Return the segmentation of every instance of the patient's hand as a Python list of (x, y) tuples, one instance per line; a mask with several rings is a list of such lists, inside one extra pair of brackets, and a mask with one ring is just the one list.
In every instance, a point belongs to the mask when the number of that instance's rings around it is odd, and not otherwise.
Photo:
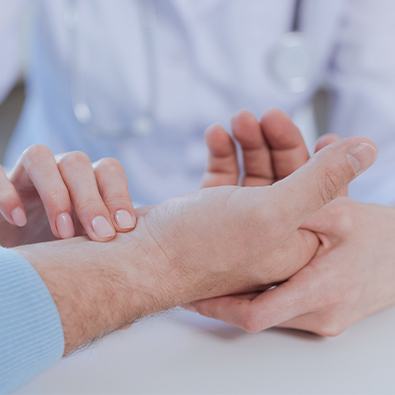
[(70, 152), (55, 157), (47, 147), (36, 144), (25, 151), (12, 171), (7, 175), (0, 168), (0, 210), (3, 218), (0, 223), (0, 241), (2, 245), (13, 246), (87, 234), (92, 240), (101, 241), (111, 240), (118, 232), (127, 232), (134, 228), (136, 221), (127, 187), (127, 180), (121, 165), (116, 159), (105, 158), (93, 164), (85, 153), (79, 152)]
[[(169, 295), (180, 292), (185, 295), (173, 301), (191, 301), (225, 294), (258, 290), (267, 285), (285, 280), (308, 263), (315, 254), (319, 245), (317, 234), (301, 229), (301, 225), (315, 212), (327, 202), (337, 196), (342, 187), (375, 159), (375, 150), (371, 142), (365, 139), (355, 138), (339, 142), (325, 148), (307, 163), (289, 176), (272, 185), (248, 187), (228, 186), (205, 188), (194, 194), (171, 200), (152, 208), (140, 217), (136, 231), (144, 229), (159, 248), (165, 258), (167, 270), (162, 271), (159, 265), (154, 266), (160, 273), (160, 287), (170, 285), (163, 290)], [(213, 177), (223, 176), (216, 167)], [(355, 151), (360, 158), (353, 157)]]
[[(349, 262), (327, 262), (325, 257), (320, 265), (328, 269), (319, 271), (316, 264), (321, 258), (316, 256), (311, 262), (288, 281), (284, 283), (273, 292), (254, 293), (203, 300), (186, 307), (205, 315), (229, 322), (251, 331), (258, 331), (274, 325), (309, 330), (319, 334), (328, 334), (335, 333), (334, 326), (340, 330), (359, 318), (358, 314), (344, 314), (340, 317), (345, 308), (334, 308), (333, 292), (329, 292), (324, 296), (324, 291), (320, 293), (320, 287), (333, 290), (338, 284), (342, 284), (341, 277), (354, 278)], [(232, 124), (234, 140), (219, 126), (213, 126), (207, 130), (207, 144), (210, 152), (207, 172), (204, 177), (203, 186), (209, 186), (238, 183), (240, 173), (236, 154), (235, 141), (239, 143), (242, 150), (245, 173), (240, 182), (243, 185), (260, 185), (271, 184), (292, 173), (310, 157), (300, 132), (288, 117), (279, 111), (274, 110), (265, 115), (259, 123), (251, 113), (240, 112), (233, 120)], [(320, 237), (326, 240), (318, 251), (330, 251), (330, 240), (335, 239), (337, 244), (341, 238), (336, 224), (345, 224), (343, 218), (349, 218), (353, 205), (346, 200), (338, 200), (322, 210), (303, 226), (320, 232)], [(336, 135), (329, 134), (321, 137), (316, 144), (315, 151), (318, 151), (339, 139)], [(348, 293), (343, 289), (339, 294), (339, 305), (343, 306), (347, 303), (342, 296)], [(315, 314), (309, 314), (316, 299), (321, 301)], [(374, 310), (365, 302), (363, 312)], [(339, 281), (331, 283), (330, 277), (340, 277)], [(348, 188), (343, 188), (339, 195), (346, 195)], [(388, 275), (388, 270), (382, 269), (383, 274)], [(311, 298), (311, 289), (317, 294)], [(308, 283), (313, 279), (317, 286)], [(345, 282), (351, 287), (356, 285)], [(331, 254), (337, 254), (336, 248)], [(298, 310), (301, 317), (292, 318), (298, 315)], [(289, 196), (290, 201), (296, 197)], [(351, 233), (348, 227), (347, 236)], [(386, 299), (383, 304), (389, 304)]]

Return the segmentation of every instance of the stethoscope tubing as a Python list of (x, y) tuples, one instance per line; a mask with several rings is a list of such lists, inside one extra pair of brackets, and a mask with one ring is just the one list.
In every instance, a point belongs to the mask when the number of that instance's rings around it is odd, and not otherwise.
[[(142, 23), (146, 62), (147, 82), (147, 100), (144, 107), (130, 124), (117, 130), (106, 131), (94, 122), (94, 112), (87, 98), (87, 95), (82, 92), (80, 97), (72, 97), (73, 112), (75, 120), (86, 130), (98, 135), (114, 138), (132, 134), (141, 135), (149, 134), (150, 130), (136, 133), (137, 125), (143, 123), (146, 129), (153, 129), (155, 121), (155, 115), (158, 103), (158, 84), (156, 72), (155, 35), (150, 22), (151, 16), (151, 11), (155, 12), (155, 6), (154, 2), (145, 0), (138, 4), (140, 14)], [(275, 70), (276, 66), (276, 61), (275, 57), (279, 58), (281, 63), (281, 56), (287, 57), (287, 51), (295, 50), (303, 53), (305, 49), (305, 41), (303, 36), (301, 19), (303, 6), (303, 0), (294, 0), (293, 9), (289, 29), (279, 41), (277, 48), (274, 48), (267, 60), (267, 70), (272, 76), (272, 80), (277, 80), (279, 88), (287, 90), (291, 92), (300, 93), (307, 84), (303, 79), (305, 77), (293, 77)], [(77, 106), (82, 104), (88, 113), (88, 119), (80, 119)], [(302, 81), (295, 90), (292, 84), (292, 78)], [(75, 0), (70, 0), (71, 12), (76, 12), (76, 5)], [(77, 37), (76, 26), (73, 26), (72, 38), (76, 43)], [(229, 91), (232, 89), (226, 89), (228, 99), (232, 96)], [(80, 90), (77, 88), (74, 94)], [(271, 55), (274, 59), (270, 59)]]

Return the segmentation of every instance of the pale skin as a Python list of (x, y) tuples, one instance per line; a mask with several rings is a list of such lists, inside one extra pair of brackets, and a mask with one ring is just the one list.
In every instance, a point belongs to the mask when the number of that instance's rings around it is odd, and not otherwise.
[[(247, 188), (228, 186), (205, 189), (184, 197), (173, 199), (154, 207), (135, 212), (139, 218), (133, 232), (118, 235), (110, 244), (90, 241), (83, 237), (20, 246), (16, 249), (29, 260), (41, 275), (57, 305), (64, 330), (66, 354), (109, 332), (129, 324), (140, 317), (181, 304), (187, 304), (199, 299), (217, 297), (222, 295), (253, 291), (284, 280), (304, 266), (315, 255), (318, 244), (317, 234), (299, 227), (314, 213), (338, 195), (347, 184), (375, 160), (374, 144), (364, 138), (353, 138), (326, 147), (304, 166), (282, 181), (271, 186)], [(295, 197), (291, 202), (290, 195)]]
[(36, 145), (29, 148), (24, 152), (16, 165), (7, 176), (0, 167), (0, 239), (3, 245), (11, 247), (22, 244), (53, 240), (59, 238), (64, 239), (85, 234), (92, 240), (107, 241), (115, 237), (116, 232), (127, 232), (134, 228), (136, 219), (127, 187), (127, 179), (121, 164), (115, 158), (104, 158), (92, 164), (87, 155), (81, 152), (71, 152), (55, 156), (46, 146)]
[[(343, 196), (329, 204), (303, 223), (302, 227), (316, 233), (319, 241), (317, 252), (311, 262), (286, 281), (266, 292), (227, 296), (198, 302), (188, 307), (204, 315), (223, 320), (250, 332), (256, 332), (275, 326), (303, 330), (326, 336), (338, 335), (353, 323), (373, 313), (395, 304), (395, 209), (390, 207), (362, 204)], [(233, 121), (234, 141), (218, 126), (209, 129), (207, 137), (211, 152), (207, 174), (204, 178), (203, 187), (218, 184), (237, 184), (239, 172), (234, 149), (235, 139), (245, 149), (247, 142), (251, 142), (248, 150), (256, 154), (248, 156), (247, 173), (240, 181), (247, 185), (253, 180), (254, 185), (268, 185), (291, 173), (308, 159), (308, 153), (299, 131), (289, 118), (276, 110), (264, 116), (259, 123), (252, 114), (243, 111)], [(317, 142), (317, 150), (336, 140), (336, 136), (327, 135)], [(248, 173), (248, 168), (258, 168), (260, 178), (252, 178)], [(223, 142), (220, 153), (216, 148), (221, 138)]]

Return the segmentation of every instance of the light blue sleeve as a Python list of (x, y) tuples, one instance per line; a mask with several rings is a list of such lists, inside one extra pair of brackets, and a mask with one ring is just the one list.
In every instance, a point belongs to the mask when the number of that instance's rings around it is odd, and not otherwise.
[(28, 261), (13, 250), (0, 248), (0, 395), (8, 393), (50, 366), (63, 355), (64, 345), (63, 332), (59, 314), (55, 304), (45, 284), (39, 275)]

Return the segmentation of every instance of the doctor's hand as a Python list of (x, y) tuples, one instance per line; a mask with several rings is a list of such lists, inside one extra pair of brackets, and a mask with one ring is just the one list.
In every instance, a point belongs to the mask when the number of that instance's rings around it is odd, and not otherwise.
[(36, 144), (25, 151), (14, 168), (8, 175), (0, 168), (0, 211), (3, 218), (0, 224), (0, 241), (5, 247), (51, 240), (58, 238), (64, 239), (83, 234), (87, 234), (90, 239), (98, 241), (110, 240), (119, 232), (127, 232), (134, 228), (136, 220), (128, 191), (127, 180), (122, 167), (117, 160), (110, 158), (103, 159), (93, 164), (85, 154), (80, 152), (69, 152), (55, 157), (47, 147)]
[[(215, 124), (209, 127), (205, 132), (206, 144), (209, 152), (208, 163), (202, 182), (202, 188), (223, 185), (259, 186), (270, 185), (291, 174), (309, 159), (309, 154), (302, 135), (298, 128), (288, 116), (282, 112), (276, 109), (268, 112), (258, 121), (252, 113), (242, 110), (232, 120), (232, 138), (221, 125)], [(338, 140), (337, 136), (333, 134), (328, 134), (323, 136), (317, 141), (315, 149), (316, 153), (325, 146)], [(242, 170), (237, 157), (236, 143), (241, 148), (242, 158)], [(341, 195), (345, 194), (346, 190), (342, 190)]]
[(307, 264), (316, 253), (319, 243), (315, 233), (301, 228), (302, 224), (323, 206), (331, 200), (358, 174), (369, 166), (375, 160), (375, 150), (370, 141), (362, 138), (352, 138), (327, 146), (295, 172), (275, 184), (262, 187), (249, 187), (227, 186), (208, 188), (182, 198), (174, 199), (152, 208), (139, 218), (137, 230), (145, 229), (160, 250), (172, 269), (159, 275), (172, 286), (166, 293), (183, 292), (188, 294), (188, 298), (176, 298), (186, 303), (199, 299), (266, 288), (267, 285), (284, 281)]
[(274, 326), (308, 331), (323, 336), (333, 336), (338, 335), (354, 323), (372, 314), (395, 304), (395, 208), (389, 207), (356, 203), (347, 197), (337, 199), (319, 211), (302, 226), (316, 232), (320, 239), (320, 247), (311, 262), (288, 280), (265, 292), (223, 297), (195, 303), (193, 309), (204, 315), (223, 320), (250, 332), (257, 332)]

